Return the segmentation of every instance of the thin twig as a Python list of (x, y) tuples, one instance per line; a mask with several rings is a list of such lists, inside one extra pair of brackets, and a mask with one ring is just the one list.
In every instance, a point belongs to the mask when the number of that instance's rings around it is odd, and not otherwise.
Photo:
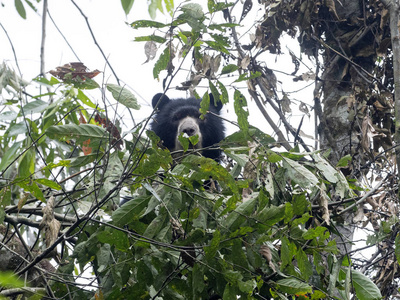
[(111, 65), (107, 57), (98, 43), (93, 32), (87, 17), (83, 12), (80, 7), (76, 4), (74, 0), (70, 0), (79, 11), (84, 18), (92, 37), (95, 44), (97, 46), (101, 53), (107, 64), (110, 68), (113, 74), (117, 81), (118, 85), (120, 85), (120, 81), (117, 75)]
[(70, 45), (68, 41), (55, 22), (51, 15), (49, 10), (47, 10), (47, 14), (49, 15), (50, 19), (55, 27), (66, 43), (77, 59), (79, 61), (81, 61), (78, 56), (75, 52), (71, 45)]
[(362, 197), (357, 201), (346, 208), (337, 214), (337, 216), (341, 215), (348, 211), (353, 209), (356, 206), (364, 202), (368, 197), (372, 195), (382, 186), (385, 181), (386, 183), (387, 177), (381, 181), (377, 186), (368, 192)]

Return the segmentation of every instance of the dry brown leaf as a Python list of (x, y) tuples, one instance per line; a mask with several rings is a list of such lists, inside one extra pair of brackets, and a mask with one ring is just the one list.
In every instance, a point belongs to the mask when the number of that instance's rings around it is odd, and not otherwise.
[(212, 58), (211, 61), (211, 72), (210, 76), (213, 78), (215, 77), (215, 73), (219, 70), (221, 62), (221, 55), (217, 55), (217, 56)]
[(328, 196), (327, 196), (325, 191), (321, 189), (320, 193), (319, 202), (320, 207), (322, 212), (322, 219), (327, 223), (325, 224), (330, 225), (330, 217), (328, 205)]
[(271, 262), (272, 258), (272, 256), (271, 249), (266, 245), (261, 245), (259, 252), (267, 261), (268, 263)]
[(111, 144), (116, 147), (120, 150), (122, 149), (123, 142), (120, 133), (119, 129), (114, 125), (114, 123), (109, 120), (105, 115), (105, 117), (99, 116), (101, 115), (97, 113), (95, 116), (95, 121), (101, 125), (112, 135), (112, 139)]
[(250, 57), (251, 56), (247, 55), (241, 60), (240, 67), (243, 69), (247, 69), (247, 68), (250, 63)]
[(289, 97), (284, 92), (283, 97), (280, 102), (281, 102), (281, 109), (283, 113), (291, 113), (290, 103), (291, 104)]
[(335, 1), (333, 0), (326, 0), (325, 4), (329, 9), (335, 16), (337, 20), (339, 20), (339, 16), (337, 14), (335, 6)]
[(46, 247), (50, 246), (57, 240), (59, 231), (61, 227), (61, 223), (57, 220), (54, 217), (54, 213), (55, 199), (52, 195), (47, 202), (46, 206), (42, 208), (43, 216), (43, 218), (40, 224), (40, 228), (44, 229), (44, 232)]
[(376, 211), (378, 208), (379, 207), (377, 202), (376, 202), (374, 198), (371, 197), (367, 197), (366, 200), (367, 203), (370, 204), (373, 210)]
[(71, 62), (73, 63), (66, 64), (62, 66), (56, 67), (56, 70), (52, 70), (48, 72), (58, 78), (62, 80), (66, 79), (66, 75), (70, 74), (70, 79), (81, 78), (79, 79), (84, 80), (87, 78), (92, 78), (96, 76), (102, 72), (98, 70), (97, 69), (93, 71), (89, 72), (88, 68), (82, 63), (80, 62)]
[(152, 41), (147, 41), (149, 42), (146, 42), (144, 47), (145, 49), (145, 54), (147, 59), (146, 60), (144, 63), (146, 63), (155, 58), (157, 51), (158, 48), (156, 42)]
[(276, 272), (275, 266), (274, 265), (272, 261), (272, 256), (271, 249), (266, 245), (261, 245), (259, 252), (267, 261), (270, 268), (275, 272)]
[(364, 210), (363, 206), (358, 206), (357, 209), (355, 216), (353, 218), (353, 222), (356, 223), (362, 222), (364, 218)]
[(307, 106), (304, 102), (300, 102), (299, 109), (299, 110), (305, 114), (310, 117), (309, 111)]

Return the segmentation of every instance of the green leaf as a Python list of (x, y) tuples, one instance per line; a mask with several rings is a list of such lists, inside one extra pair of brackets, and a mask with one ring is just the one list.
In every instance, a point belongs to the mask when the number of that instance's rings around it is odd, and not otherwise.
[(172, 16), (174, 11), (174, 1), (172, 0), (164, 0), (164, 3), (167, 10), (170, 15)]
[(5, 111), (7, 112), (0, 113), (0, 121), (11, 121), (17, 118), (18, 117), (18, 113), (17, 113), (13, 111)]
[[(168, 228), (169, 224), (170, 224), (168, 219), (167, 221), (167, 214), (165, 213), (160, 213), (157, 217), (153, 219), (142, 235), (148, 238), (153, 238), (159, 234), (162, 229), (167, 228)], [(167, 241), (162, 241), (165, 242)]]
[(97, 107), (97, 105), (92, 102), (89, 97), (88, 97), (83, 93), (81, 89), (78, 89), (78, 91), (77, 98), (84, 104), (92, 108), (96, 109)]
[(319, 155), (317, 154), (313, 154), (312, 156), (316, 163), (315, 165), (321, 172), (326, 179), (332, 183), (336, 183), (338, 180), (337, 176), (335, 174), (339, 172), (330, 165), (330, 164)]
[(118, 226), (122, 226), (128, 224), (133, 221), (138, 220), (144, 211), (151, 197), (149, 196), (139, 196), (129, 201), (120, 207), (113, 213), (112, 218), (114, 224)]
[(51, 138), (56, 139), (60, 139), (66, 141), (72, 139), (76, 139), (77, 143), (79, 143), (91, 139), (91, 144), (93, 140), (109, 140), (109, 135), (107, 131), (101, 127), (95, 125), (89, 124), (83, 124), (79, 125), (73, 124), (69, 124), (65, 125), (51, 126), (46, 130), (46, 135)]
[(136, 98), (126, 87), (122, 87), (118, 85), (112, 84), (107, 84), (107, 88), (112, 94), (115, 100), (116, 100), (125, 106), (129, 108), (136, 109), (136, 110), (140, 109), (140, 105), (138, 103)]
[(25, 286), (23, 280), (18, 279), (18, 276), (17, 276), (11, 272), (7, 271), (4, 271), (0, 272), (0, 286), (8, 288), (21, 288)]
[(139, 20), (130, 24), (134, 29), (143, 28), (143, 27), (146, 28), (150, 27), (155, 28), (162, 28), (170, 25), (154, 21), (148, 20)]
[(200, 112), (204, 115), (206, 114), (209, 108), (210, 104), (210, 97), (208, 93), (207, 92), (203, 95), (202, 100), (200, 104)]
[(25, 191), (30, 193), (35, 197), (45, 203), (46, 201), (41, 190), (39, 188), (35, 182), (30, 182), (32, 183), (28, 184), (25, 182), (23, 182), (21, 181), (16, 183)]
[(234, 95), (234, 106), (235, 112), (238, 118), (238, 122), (240, 129), (244, 134), (248, 134), (249, 124), (247, 119), (250, 113), (246, 110), (244, 110), (244, 107), (247, 107), (247, 103), (246, 99), (239, 90), (235, 90)]
[(170, 59), (170, 55), (169, 48), (166, 48), (162, 54), (160, 56), (153, 69), (153, 76), (155, 79), (159, 79), (159, 76), (160, 72), (166, 69), (169, 63)]
[(204, 23), (205, 16), (204, 15), (201, 5), (194, 3), (190, 3), (188, 4), (182, 5), (180, 10), (184, 12), (178, 16), (178, 21), (183, 21), (183, 22), (188, 24), (195, 32), (207, 31), (207, 28)]
[(202, 6), (196, 3), (188, 3), (190, 4), (186, 4), (181, 7), (181, 11), (191, 16), (196, 19), (202, 19), (204, 16), (203, 9), (202, 11)]
[(218, 85), (218, 86), (221, 92), (221, 94), (220, 99), (223, 104), (227, 104), (229, 101), (229, 96), (226, 88), (219, 80), (218, 83), (217, 81)]
[(397, 234), (396, 238), (395, 239), (395, 253), (398, 264), (400, 265), (400, 234)]
[(227, 300), (236, 299), (238, 294), (238, 292), (236, 286), (234, 286), (228, 283), (229, 284), (226, 284), (223, 295), (223, 300)]
[(193, 266), (192, 275), (192, 279), (193, 295), (198, 295), (203, 292), (203, 291), (205, 287), (203, 270), (201, 269), (204, 269), (199, 266), (201, 265), (197, 263)]
[(275, 224), (284, 218), (285, 212), (285, 205), (280, 205), (282, 206), (272, 206), (264, 208), (256, 217), (260, 222), (268, 226), (274, 225)]
[(217, 2), (216, 4), (214, 0), (208, 0), (208, 9), (210, 13), (212, 13), (223, 10), (224, 9), (230, 7), (234, 5), (234, 3), (230, 2), (229, 3)]
[(126, 15), (128, 15), (133, 5), (134, 1), (135, 0), (121, 0), (121, 3), (123, 8)]
[(35, 169), (36, 158), (35, 151), (33, 148), (29, 148), (21, 157), (18, 168), (19, 174), (20, 177), (25, 178), (29, 177), (34, 173)]
[(24, 19), (26, 19), (26, 13), (25, 9), (21, 0), (15, 0), (15, 5), (16, 9), (20, 16)]
[(258, 77), (261, 76), (261, 72), (257, 71), (254, 73), (251, 72), (250, 76), (248, 76), (245, 74), (241, 74), (238, 79), (233, 82), (238, 82), (250, 80)]
[(105, 270), (109, 267), (110, 263), (111, 254), (111, 248), (109, 244), (103, 244), (98, 248), (101, 248), (97, 251), (96, 255), (98, 267), (97, 271), (101, 272)]
[(314, 187), (318, 184), (318, 180), (317, 177), (306, 168), (297, 162), (285, 157), (283, 157), (283, 166), (286, 170), (288, 175), (291, 179), (302, 187), (305, 188)]
[(344, 167), (348, 166), (349, 162), (351, 162), (352, 158), (353, 157), (349, 154), (341, 158), (337, 164), (337, 167)]
[(291, 294), (312, 293), (312, 288), (306, 283), (299, 280), (295, 278), (285, 278), (277, 281), (276, 280), (277, 287), (280, 291), (286, 293)]
[(51, 180), (44, 178), (39, 178), (41, 179), (36, 179), (35, 181), (40, 184), (47, 186), (55, 190), (61, 190), (61, 186), (59, 185), (55, 182)]
[(330, 235), (328, 230), (327, 229), (327, 228), (320, 226), (316, 226), (318, 227), (308, 229), (302, 236), (303, 238), (307, 240), (312, 239), (319, 237), (323, 240), (327, 239)]
[(22, 150), (21, 147), (22, 141), (18, 142), (15, 142), (11, 147), (7, 149), (1, 158), (0, 167), (0, 171), (2, 171), (7, 167), (8, 167), (11, 162), (17, 157), (19, 152)]
[(157, 2), (159, 1), (157, 0), (149, 0), (148, 3), (148, 8), (149, 14), (152, 19), (155, 19), (156, 15), (156, 11), (158, 7)]
[(313, 268), (310, 262), (309, 261), (307, 256), (304, 251), (300, 248), (299, 248), (295, 256), (296, 257), (297, 263), (303, 279), (306, 281), (308, 281), (313, 272)]
[(108, 243), (106, 244), (114, 245), (118, 250), (123, 251), (127, 251), (129, 248), (130, 244), (126, 233), (122, 232), (123, 231), (112, 229), (114, 228), (107, 227), (104, 231), (100, 232), (97, 236), (99, 241), (103, 243)]
[(286, 237), (282, 237), (281, 242), (281, 262), (282, 260), (281, 269), (282, 269), (291, 263), (296, 249), (295, 245), (290, 243), (290, 242)]
[(228, 55), (230, 54), (229, 50), (224, 47), (221, 43), (213, 41), (203, 41), (212, 48), (216, 50), (226, 54)]
[(215, 257), (216, 254), (220, 244), (221, 239), (221, 235), (219, 230), (218, 229), (213, 233), (213, 237), (209, 246), (205, 247), (204, 248), (205, 254), (207, 259), (211, 259)]
[(351, 275), (352, 273), (352, 279), (353, 285), (355, 289), (357, 297), (360, 300), (377, 300), (382, 298), (381, 292), (380, 291), (378, 287), (372, 282), (370, 278), (367, 277), (360, 272), (355, 270), (352, 270)]
[(244, 281), (239, 281), (238, 284), (239, 290), (244, 293), (250, 295), (257, 286), (255, 280), (250, 280), (243, 282)]
[(74, 168), (78, 168), (86, 165), (93, 162), (94, 161), (100, 157), (101, 157), (102, 153), (103, 152), (98, 151), (95, 153), (89, 154), (81, 156), (74, 157), (69, 160), (69, 166)]
[(236, 283), (240, 280), (242, 280), (243, 276), (240, 272), (232, 270), (227, 270), (223, 272), (223, 274), (226, 280), (232, 284), (234, 284)]
[(150, 36), (145, 36), (135, 37), (134, 41), (138, 42), (145, 41), (152, 41), (160, 43), (163, 43), (167, 41), (164, 37), (159, 36), (155, 35), (148, 35)]
[(228, 74), (236, 71), (237, 69), (238, 71), (238, 66), (234, 64), (230, 64), (228, 65), (223, 67), (222, 72), (221, 70), (221, 75)]
[(28, 131), (26, 122), (24, 121), (21, 122), (16, 124), (14, 123), (13, 122), (7, 130), (6, 133), (9, 137), (16, 136), (20, 134), (23, 134), (27, 132)]
[(57, 167), (68, 167), (70, 165), (71, 161), (69, 160), (62, 160), (57, 163), (51, 163), (53, 162), (47, 163), (49, 164), (41, 169), (43, 170), (49, 170), (53, 169)]
[(27, 116), (28, 116), (35, 113), (39, 113), (45, 110), (49, 105), (48, 103), (43, 101), (39, 99), (36, 100), (26, 104), (21, 111), (22, 112), (23, 110), (24, 115)]
[(226, 225), (230, 230), (234, 231), (240, 227), (246, 220), (247, 219), (246, 217), (251, 215), (253, 212), (256, 204), (257, 198), (253, 198), (240, 204), (234, 211), (229, 214), (226, 220)]
[(329, 274), (329, 278), (328, 291), (330, 295), (334, 295), (336, 291), (336, 283), (339, 277), (339, 273), (341, 266), (341, 260), (338, 261), (336, 257), (337, 256), (331, 255), (333, 256), (329, 256), (333, 259), (333, 261), (331, 269), (331, 273)]
[(222, 23), (220, 24), (210, 24), (208, 27), (208, 29), (215, 30), (219, 30), (223, 32), (225, 32), (225, 28), (230, 28), (240, 26), (239, 24), (233, 23)]
[(309, 211), (310, 207), (310, 204), (306, 197), (304, 193), (300, 194), (296, 194), (294, 195), (293, 204), (293, 213), (297, 215), (302, 215), (304, 212)]

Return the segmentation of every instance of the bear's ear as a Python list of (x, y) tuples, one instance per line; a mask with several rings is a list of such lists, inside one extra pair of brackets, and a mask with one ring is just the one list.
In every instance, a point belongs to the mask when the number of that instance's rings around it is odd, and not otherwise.
[(210, 107), (214, 107), (217, 111), (218, 112), (222, 109), (223, 105), (221, 101), (218, 101), (216, 104), (215, 101), (214, 97), (212, 93), (209, 94), (210, 100)]
[(161, 98), (160, 104), (159, 102), (158, 106), (158, 109), (160, 109), (171, 100), (166, 95), (162, 93), (159, 93), (155, 95), (152, 100), (152, 107), (155, 108), (155, 107)]

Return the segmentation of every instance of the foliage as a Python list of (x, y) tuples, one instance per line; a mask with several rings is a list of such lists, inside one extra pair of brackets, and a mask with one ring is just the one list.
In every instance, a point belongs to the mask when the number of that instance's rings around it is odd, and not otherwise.
[[(279, 44), (264, 40), (267, 35), (258, 28), (247, 53), (239, 46), (236, 29), (252, 8), (246, 0), (239, 18), (232, 18), (231, 13), (236, 4), (209, 0), (206, 9), (197, 3), (185, 2), (173, 11), (173, 1), (163, 1), (171, 19), (168, 23), (140, 20), (131, 23), (133, 30), (154, 29), (152, 34), (135, 39), (145, 43), (148, 62), (156, 58), (153, 68), (154, 79), (162, 79), (165, 91), (169, 89), (183, 62), (191, 60), (188, 79), (178, 88), (199, 96), (200, 83), (206, 83), (201, 112), (207, 112), (208, 92), (223, 103), (233, 103), (239, 130), (225, 138), (220, 144), (226, 156), (222, 163), (188, 152), (175, 161), (169, 151), (160, 147), (159, 138), (145, 128), (150, 119), (126, 132), (118, 123), (106, 106), (97, 104), (87, 90), (108, 90), (117, 103), (131, 109), (140, 109), (136, 99), (127, 87), (110, 83), (101, 88), (91, 77), (77, 76), (77, 70), (68, 67), (61, 77), (38, 77), (29, 85), (4, 64), (0, 65), (1, 91), (8, 96), (0, 117), (2, 134), (0, 138), (0, 218), (4, 225), (0, 233), (3, 238), (1, 254), (10, 253), (7, 243), (12, 243), (17, 264), (8, 267), (18, 275), (26, 275), (31, 285), (44, 286), (50, 298), (145, 299), (207, 299), (218, 296), (224, 299), (318, 299), (333, 298), (350, 299), (354, 294), (359, 299), (380, 299), (383, 295), (370, 274), (354, 267), (356, 259), (349, 253), (342, 255), (337, 246), (342, 240), (333, 238), (344, 211), (349, 210), (356, 212), (365, 191), (356, 180), (346, 178), (339, 168), (348, 169), (353, 159), (347, 156), (339, 160), (337, 169), (327, 160), (328, 153), (311, 150), (291, 126), (287, 128), (295, 143), (292, 148), (281, 133), (276, 139), (249, 124), (248, 95), (257, 101), (261, 89), (267, 102), (276, 94), (276, 77), (266, 65), (253, 62), (264, 50), (279, 52)], [(397, 260), (399, 256), (398, 218), (394, 217), (374, 223), (375, 231), (368, 239), (370, 246), (392, 239)], [(93, 271), (97, 285), (91, 283), (88, 288), (80, 282), (86, 269)], [(26, 92), (26, 86), (39, 86), (52, 92), (34, 95)], [(23, 234), (36, 233), (36, 241), (31, 249), (23, 241)], [(162, 1), (152, 1), (148, 9), (153, 19), (157, 9), (162, 11)], [(284, 3), (276, 1), (268, 6), (272, 17)], [(275, 28), (281, 33), (285, 24), (285, 31), (294, 33), (295, 28), (284, 22)], [(122, 6), (127, 15), (130, 11), (134, 1), (122, 0)], [(5, 277), (4, 284), (19, 287), (10, 277)], [(128, 193), (130, 197), (124, 205), (119, 205), (122, 195)], [(58, 266), (42, 264), (52, 257)], [(21, 1), (15, 1), (21, 15)], [(279, 110), (283, 114), (284, 98)], [(333, 7), (322, 6), (333, 13)], [(276, 37), (278, 32), (267, 32)]]

